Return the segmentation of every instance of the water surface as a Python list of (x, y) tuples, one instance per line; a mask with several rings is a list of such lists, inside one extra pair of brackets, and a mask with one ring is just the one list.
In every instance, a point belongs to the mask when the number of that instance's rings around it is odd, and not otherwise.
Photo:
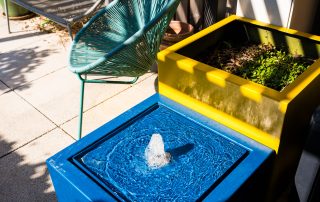
[[(122, 196), (124, 200), (137, 201), (195, 201), (200, 197), (208, 190), (216, 185), (232, 168), (247, 152), (244, 148), (212, 131), (161, 105), (159, 107), (135, 121), (127, 127), (121, 130), (115, 135), (100, 144), (95, 148), (82, 156), (81, 160), (87, 169), (99, 178), (118, 195)], [(172, 158), (170, 163), (162, 168), (156, 169), (149, 168), (144, 157), (144, 153), (153, 133), (158, 133), (162, 135), (164, 142), (166, 151), (171, 153)]]

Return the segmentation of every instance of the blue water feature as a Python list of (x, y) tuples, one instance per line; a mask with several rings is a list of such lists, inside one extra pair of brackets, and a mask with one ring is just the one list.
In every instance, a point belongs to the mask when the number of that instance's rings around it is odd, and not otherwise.
[[(124, 200), (137, 201), (194, 201), (198, 199), (215, 186), (238, 163), (243, 159), (248, 151), (244, 148), (218, 134), (214, 131), (202, 126), (191, 120), (163, 106), (159, 106), (135, 120), (125, 127), (119, 130), (111, 137), (100, 143), (83, 155), (80, 159), (81, 163), (93, 174), (99, 178), (103, 183)], [(157, 169), (149, 168), (144, 157), (144, 153), (153, 133), (158, 133), (162, 135), (164, 142), (166, 152), (171, 153), (171, 161), (168, 165)]]

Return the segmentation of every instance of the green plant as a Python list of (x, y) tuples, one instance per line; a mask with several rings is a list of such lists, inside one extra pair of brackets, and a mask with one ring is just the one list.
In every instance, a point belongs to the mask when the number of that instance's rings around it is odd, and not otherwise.
[(297, 55), (292, 55), (281, 49), (278, 49), (270, 44), (262, 44), (258, 45), (254, 44), (249, 44), (239, 47), (233, 47), (229, 42), (224, 42), (212, 51), (207, 51), (199, 55), (197, 59), (202, 62), (242, 77), (249, 80), (280, 91), (291, 83), (313, 63), (313, 60)]
[(41, 20), (39, 26), (40, 30), (49, 32), (49, 33), (53, 32), (52, 28), (49, 29), (48, 27), (52, 26), (51, 27), (55, 25), (55, 23), (49, 19), (47, 18), (40, 18)]

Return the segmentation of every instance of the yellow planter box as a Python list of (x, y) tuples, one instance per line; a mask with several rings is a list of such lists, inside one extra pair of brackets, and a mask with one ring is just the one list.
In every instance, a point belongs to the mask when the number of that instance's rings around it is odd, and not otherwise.
[(248, 41), (259, 43), (270, 43), (278, 47), (286, 48), (291, 54), (298, 54), (317, 59), (320, 55), (320, 37), (284, 28), (266, 24), (257, 21), (235, 16), (231, 16), (184, 40), (158, 53), (159, 83), (159, 93), (186, 106), (259, 142), (275, 150), (278, 154), (278, 159), (288, 159), (279, 163), (282, 171), (289, 167), (294, 167), (298, 162), (306, 136), (311, 116), (316, 106), (320, 104), (320, 59), (316, 60), (311, 66), (292, 83), (280, 92), (252, 82), (192, 59), (199, 53), (223, 40)]

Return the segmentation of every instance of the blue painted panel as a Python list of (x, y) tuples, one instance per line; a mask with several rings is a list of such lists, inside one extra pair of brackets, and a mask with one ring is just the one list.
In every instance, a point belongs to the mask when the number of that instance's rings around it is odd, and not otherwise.
[[(137, 196), (124, 190), (147, 191), (139, 185), (145, 184), (149, 187), (157, 182), (155, 175), (160, 175), (159, 181), (171, 186), (178, 188), (191, 179), (206, 179), (201, 182), (197, 181), (194, 185), (187, 186), (180, 192), (189, 195), (195, 194), (198, 199), (210, 201), (223, 201), (235, 198), (238, 195), (248, 199), (248, 193), (253, 195), (260, 186), (255, 186), (248, 191), (247, 184), (266, 183), (265, 179), (269, 171), (266, 165), (271, 165), (271, 161), (274, 155), (273, 151), (240, 134), (170, 100), (156, 94), (88, 135), (47, 160), (47, 164), (56, 190), (59, 201), (106, 201), (132, 199), (140, 200)], [(150, 174), (153, 181), (147, 182), (145, 178), (139, 182), (137, 187), (132, 187), (133, 180), (143, 171), (148, 171), (143, 163), (131, 155), (130, 151), (135, 150), (136, 154), (143, 152), (143, 147), (137, 147), (133, 144), (128, 144), (120, 140), (125, 137), (144, 146), (152, 133), (159, 133), (163, 135), (167, 150), (173, 151), (173, 161), (170, 165)], [(181, 162), (186, 162), (188, 158), (193, 159), (200, 164), (184, 164), (188, 166), (194, 166), (194, 171), (179, 167)], [(165, 179), (165, 171), (171, 170), (181, 169), (184, 174), (178, 172), (169, 176), (178, 176), (172, 181)], [(133, 168), (131, 164), (119, 167), (119, 165), (128, 161), (138, 161), (142, 167)], [(138, 172), (129, 175), (123, 171), (127, 169), (138, 169)], [(102, 162), (97, 168), (93, 168), (93, 159), (97, 159)], [(106, 162), (111, 160), (120, 164), (108, 167)], [(164, 186), (159, 182), (158, 188), (164, 191)], [(106, 173), (102, 171), (104, 167), (108, 168)], [(125, 178), (119, 178), (117, 174), (121, 174)], [(157, 199), (165, 199), (164, 194)], [(201, 149), (199, 142), (206, 147)], [(123, 155), (123, 158), (115, 158), (119, 155)], [(135, 132), (128, 136), (130, 130)], [(185, 153), (181, 155), (180, 147)], [(178, 183), (179, 179), (183, 180), (187, 181)], [(168, 129), (174, 128), (174, 132)], [(127, 149), (123, 150), (125, 144)], [(140, 126), (143, 126), (143, 133)], [(220, 172), (215, 172), (216, 168)], [(109, 154), (109, 157), (104, 156)]]

